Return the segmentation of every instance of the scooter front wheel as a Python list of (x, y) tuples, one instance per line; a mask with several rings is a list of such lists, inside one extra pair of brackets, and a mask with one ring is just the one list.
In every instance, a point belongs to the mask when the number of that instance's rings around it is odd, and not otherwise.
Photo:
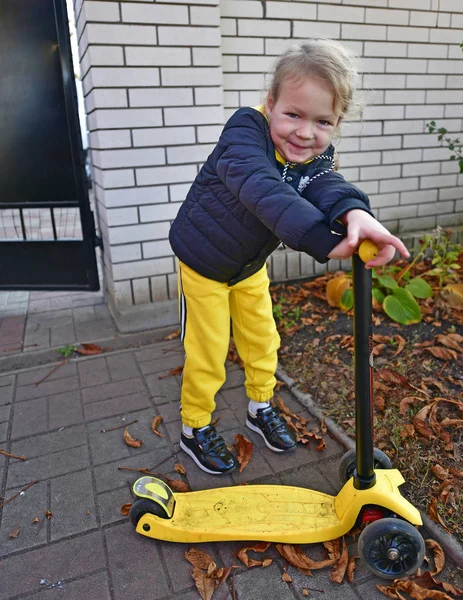
[(373, 522), (364, 529), (359, 537), (358, 544), (359, 555), (370, 572), (381, 578), (391, 580), (406, 577), (415, 573), (422, 565), (425, 554), (425, 543), (420, 533), (409, 522), (396, 518), (384, 518)]
[[(339, 464), (338, 474), (343, 485), (353, 476), (356, 466), (356, 449), (351, 449), (343, 455)], [(374, 447), (373, 462), (374, 469), (393, 469), (392, 464), (389, 458), (385, 453)]]
[(157, 503), (151, 500), (143, 498), (140, 498), (135, 501), (132, 506), (129, 513), (129, 518), (132, 524), (136, 527), (140, 519), (143, 515), (147, 513), (152, 514), (160, 518), (165, 519), (170, 518), (164, 507)]

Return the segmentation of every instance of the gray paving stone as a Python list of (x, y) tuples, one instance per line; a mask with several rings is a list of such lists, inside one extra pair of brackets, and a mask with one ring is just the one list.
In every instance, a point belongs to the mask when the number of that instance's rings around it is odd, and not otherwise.
[[(118, 523), (127, 523), (128, 518), (121, 513), (121, 508), (124, 504), (131, 503), (133, 500), (129, 485), (126, 485), (125, 488), (121, 488), (103, 493), (97, 496), (98, 509), (102, 526)], [(132, 484), (136, 479), (134, 477)]]
[(60, 346), (66, 346), (75, 344), (78, 340), (72, 320), (68, 323), (59, 325), (57, 324), (52, 324), (50, 328), (50, 343), (51, 347)]
[(145, 391), (140, 393), (132, 394), (115, 398), (110, 400), (106, 400), (97, 402), (93, 402), (84, 406), (84, 412), (86, 420), (91, 421), (113, 416), (114, 415), (118, 415), (129, 414), (129, 411), (135, 411), (140, 409), (147, 408), (151, 406), (148, 396)]
[(46, 380), (36, 387), (35, 385), (26, 385), (18, 388), (16, 394), (16, 401), (29, 400), (32, 398), (36, 398), (61, 393), (78, 389), (79, 385), (78, 379), (76, 375), (54, 380)]
[(93, 306), (89, 306), (79, 307), (74, 307), (72, 312), (73, 314), (74, 320), (76, 323), (81, 322), (95, 321), (95, 314)]
[[(151, 452), (155, 454), (159, 449), (167, 446), (169, 442), (166, 438), (155, 435), (151, 430), (151, 423), (155, 415), (154, 410), (151, 409), (127, 414), (122, 418), (118, 417), (94, 422), (88, 425), (89, 438), (93, 464), (97, 465), (119, 459), (144, 455)], [(131, 436), (142, 441), (143, 445), (139, 448), (130, 447), (123, 441), (124, 427), (113, 431), (101, 432), (101, 429), (110, 429), (137, 419), (137, 423), (129, 425), (128, 429)], [(163, 425), (159, 430), (163, 431)]]
[(83, 425), (78, 425), (50, 433), (42, 434), (13, 442), (11, 452), (15, 454), (27, 456), (30, 459), (46, 454), (58, 452), (70, 448), (81, 446), (86, 444), (86, 433)]
[(160, 405), (167, 402), (174, 401), (180, 402), (180, 377), (175, 376), (163, 379), (160, 380), (158, 375), (149, 375), (144, 377), (155, 404)]
[(110, 570), (113, 584), (115, 600), (128, 600), (134, 598), (149, 598), (153, 600), (166, 596), (169, 592), (168, 583), (156, 544), (153, 540), (137, 534), (131, 523), (124, 523), (105, 530)]
[(158, 407), (159, 413), (163, 418), (163, 423), (179, 422), (181, 420), (180, 411), (180, 405), (178, 401), (172, 401), (166, 404), (162, 404)]
[(83, 422), (83, 409), (80, 398), (80, 391), (77, 390), (54, 395), (48, 398), (49, 414), (49, 429), (52, 430), (58, 428), (66, 427)]
[(107, 573), (105, 571), (87, 576), (82, 579), (62, 583), (62, 585), (58, 585), (51, 583), (49, 588), (46, 584), (41, 588), (45, 588), (40, 592), (27, 597), (30, 600), (93, 600), (110, 600), (110, 594)]
[(51, 480), (50, 485), (51, 509), (54, 517), (50, 520), (51, 540), (54, 541), (75, 534), (88, 531), (97, 527), (95, 504), (90, 471), (86, 470), (62, 476)]
[(154, 374), (158, 374), (162, 376), (168, 375), (168, 371), (175, 369), (180, 366), (183, 366), (184, 361), (182, 355), (174, 353), (166, 353), (163, 357), (148, 361), (139, 363), (141, 371), (145, 375)]
[(112, 356), (108, 356), (106, 359), (107, 366), (110, 373), (112, 381), (121, 381), (127, 379), (138, 377), (140, 376), (140, 372), (134, 357), (132, 353), (124, 353), (122, 354), (116, 354)]
[[(298, 598), (303, 599), (303, 589), (307, 587), (310, 595), (314, 596), (316, 592), (311, 592), (310, 589), (323, 590), (323, 600), (357, 600), (358, 598), (353, 588), (349, 583), (337, 584), (331, 581), (330, 577), (331, 571), (330, 566), (324, 569), (312, 571), (312, 577), (301, 574), (298, 570), (290, 566), (287, 571), (293, 580), (291, 587), (296, 593)], [(313, 558), (315, 557), (314, 551), (310, 548), (304, 547), (304, 551)], [(368, 600), (376, 600), (379, 596), (370, 596)], [(322, 558), (326, 558), (326, 556), (319, 556), (318, 560)], [(384, 595), (380, 597), (384, 600)]]
[[(18, 388), (27, 385), (35, 384), (48, 374), (47, 380), (48, 382), (66, 378), (77, 374), (77, 366), (75, 362), (69, 362), (62, 365), (52, 373), (50, 373), (53, 367), (47, 365), (38, 369), (35, 369), (18, 374), (17, 379), (17, 384)], [(58, 352), (56, 355), (56, 360), (59, 361), (63, 358)], [(39, 388), (44, 384), (39, 384)]]
[(313, 465), (307, 465), (290, 472), (282, 473), (280, 475), (284, 485), (287, 485), (306, 488), (314, 490), (331, 495), (336, 495), (337, 491), (338, 491)]
[(7, 385), (0, 387), (0, 406), (7, 405), (9, 405), (13, 400), (13, 392), (14, 388), (13, 384), (9, 384), (11, 385)]
[(8, 387), (12, 386), (14, 382), (14, 375), (8, 375), (4, 376), (0, 376), (0, 392), (3, 393), (3, 389), (1, 389), (1, 388)]
[(47, 398), (43, 397), (16, 403), (14, 410), (11, 437), (14, 439), (39, 433), (47, 430)]
[(120, 382), (108, 383), (87, 388), (82, 391), (82, 396), (84, 404), (114, 398), (120, 396), (125, 396), (129, 394), (134, 394), (145, 391), (142, 379), (140, 378), (132, 378)]
[(173, 454), (170, 446), (164, 446), (155, 450), (157, 451), (142, 452), (128, 458), (115, 460), (115, 461), (94, 467), (96, 487), (97, 492), (99, 493), (116, 489), (126, 486), (128, 481), (133, 482), (144, 474), (133, 471), (120, 470), (118, 467), (124, 467), (134, 469), (146, 468), (154, 472), (167, 473), (173, 471), (175, 463), (181, 462), (178, 455)]
[(107, 383), (110, 381), (109, 373), (106, 362), (104, 358), (95, 358), (97, 359), (85, 360), (78, 363), (78, 370), (82, 387), (86, 388), (87, 387), (99, 385)]
[(227, 369), (226, 380), (221, 390), (226, 390), (232, 388), (244, 385), (245, 377), (244, 371), (238, 368), (231, 368)]
[(4, 443), (7, 438), (8, 428), (8, 422), (3, 422), (5, 423), (0, 423), (0, 443)]
[(243, 571), (238, 571), (235, 576), (235, 587), (238, 597), (243, 598), (255, 598), (261, 600), (268, 598), (278, 598), (278, 600), (294, 600), (294, 596), (288, 584), (282, 580), (280, 568), (276, 563), (272, 563), (269, 567), (265, 568), (265, 577), (259, 576), (255, 569), (247, 569)]
[(39, 582), (45, 579), (49, 582), (65, 581), (86, 575), (105, 568), (104, 550), (100, 532), (95, 532), (90, 534), (67, 540), (17, 555), (5, 558), (2, 564), (2, 585), (0, 589), (0, 600), (4, 600), (23, 594), (42, 591), (43, 587)]
[(9, 419), (11, 411), (11, 405), (5, 405), (1, 406), (0, 404), (0, 423), (3, 422), (7, 422)]
[(88, 449), (85, 445), (80, 447), (68, 449), (51, 454), (43, 455), (37, 458), (23, 462), (10, 464), (8, 472), (7, 488), (24, 485), (37, 479), (45, 479), (61, 475), (89, 467)]
[(156, 360), (157, 359), (162, 358), (169, 354), (177, 355), (181, 363), (184, 357), (184, 351), (181, 343), (177, 340), (172, 341), (167, 341), (152, 345), (135, 352), (135, 357), (139, 363)]
[[(48, 521), (45, 515), (46, 511), (50, 508), (48, 502), (48, 491), (47, 482), (41, 481), (31, 487), (22, 494), (16, 497), (4, 507), (0, 531), (0, 555), (4, 556), (17, 551), (32, 548), (44, 544), (47, 540)], [(9, 490), (6, 494), (7, 499), (16, 493), (20, 491), (23, 486)], [(8, 535), (19, 527), (19, 536), (11, 539)], [(33, 523), (35, 518), (39, 519), (39, 523)]]

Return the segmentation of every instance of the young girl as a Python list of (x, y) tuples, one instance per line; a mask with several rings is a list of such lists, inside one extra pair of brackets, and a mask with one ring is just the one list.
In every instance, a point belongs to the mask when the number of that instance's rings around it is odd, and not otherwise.
[(179, 262), (180, 313), (185, 357), (181, 395), (182, 428), (180, 446), (204, 471), (214, 474), (229, 472), (236, 465), (233, 456), (211, 422), (215, 395), (225, 381), (225, 363), (228, 349), (231, 317), (235, 344), (245, 367), (245, 387), (249, 400), (246, 426), (262, 436), (268, 448), (279, 453), (291, 450), (296, 446), (295, 436), (279, 413), (270, 403), (276, 381), (277, 352), (280, 342), (273, 317), (265, 261), (281, 242), (293, 249), (307, 253), (320, 262), (350, 257), (364, 238), (372, 239), (379, 248), (377, 257), (367, 263), (368, 267), (379, 266), (391, 260), (397, 248), (405, 258), (409, 255), (402, 242), (391, 234), (371, 215), (367, 196), (333, 170), (334, 162), (331, 141), (352, 103), (357, 73), (353, 57), (339, 43), (329, 40), (310, 40), (299, 47), (288, 50), (277, 61), (272, 82), (264, 106), (239, 109), (226, 124), (217, 145), (197, 176), (171, 228), (170, 241)]

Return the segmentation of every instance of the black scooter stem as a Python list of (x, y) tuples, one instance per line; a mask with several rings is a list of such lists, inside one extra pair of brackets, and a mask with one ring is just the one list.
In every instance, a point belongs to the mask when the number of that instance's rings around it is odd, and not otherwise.
[(373, 361), (372, 318), (372, 271), (366, 269), (358, 254), (354, 254), (352, 258), (353, 272), (354, 341), (354, 367), (356, 422), (356, 469), (354, 473), (354, 488), (359, 489), (368, 489), (375, 485), (376, 477), (374, 471), (373, 448)]

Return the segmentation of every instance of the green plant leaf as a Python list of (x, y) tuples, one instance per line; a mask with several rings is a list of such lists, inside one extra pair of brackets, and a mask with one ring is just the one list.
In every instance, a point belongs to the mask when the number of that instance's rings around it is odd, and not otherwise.
[(432, 297), (433, 294), (431, 286), (423, 279), (419, 277), (416, 277), (408, 282), (405, 287), (415, 298), (423, 299)]
[(393, 289), (393, 294), (387, 296), (383, 303), (383, 309), (390, 318), (397, 322), (404, 325), (421, 322), (421, 311), (419, 306), (411, 293), (405, 289), (401, 288)]
[(373, 288), (372, 290), (372, 294), (375, 299), (381, 304), (383, 303), (385, 296), (385, 294), (378, 288)]
[(352, 308), (353, 304), (353, 294), (352, 289), (346, 289), (343, 294), (340, 300), (340, 306), (341, 310), (346, 311), (350, 310)]
[(398, 287), (397, 283), (393, 277), (386, 275), (382, 275), (384, 276), (379, 276), (378, 279), (381, 285), (389, 289), (394, 289)]

